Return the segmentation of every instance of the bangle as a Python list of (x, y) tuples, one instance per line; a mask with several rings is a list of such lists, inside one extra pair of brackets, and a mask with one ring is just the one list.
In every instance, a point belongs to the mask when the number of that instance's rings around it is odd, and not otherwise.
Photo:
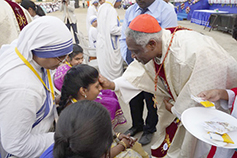
[(121, 133), (116, 133), (116, 136), (118, 139)]
[(119, 144), (121, 145), (125, 148), (124, 149), (123, 151), (127, 149), (127, 146), (124, 141), (119, 141), (118, 145)]

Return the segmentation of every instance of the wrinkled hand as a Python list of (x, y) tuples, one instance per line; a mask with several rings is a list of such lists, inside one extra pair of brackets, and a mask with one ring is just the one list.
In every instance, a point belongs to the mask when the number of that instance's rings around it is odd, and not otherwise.
[(171, 113), (172, 113), (171, 110), (171, 109), (173, 106), (174, 105), (170, 103), (169, 100), (165, 99), (163, 101), (167, 110)]
[(99, 77), (99, 82), (103, 89), (109, 89), (114, 90), (115, 89), (115, 85), (114, 82), (111, 81), (106, 78), (100, 74)]
[(222, 90), (220, 89), (214, 89), (210, 90), (204, 91), (198, 94), (197, 96), (200, 97), (205, 100), (213, 101), (213, 102), (217, 101), (221, 99)]

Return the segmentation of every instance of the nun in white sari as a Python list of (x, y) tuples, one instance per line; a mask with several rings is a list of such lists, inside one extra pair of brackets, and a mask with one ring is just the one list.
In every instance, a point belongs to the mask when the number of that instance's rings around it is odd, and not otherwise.
[(36, 19), (25, 27), (21, 32), (18, 39), (13, 41), (10, 45), (4, 45), (0, 50), (0, 132), (0, 152), (2, 158), (9, 157), (13, 155), (17, 157), (31, 158), (40, 156), (53, 142), (54, 133), (48, 133), (49, 129), (52, 125), (54, 119), (56, 115), (56, 110), (54, 104), (53, 105), (54, 93), (52, 87), (49, 69), (54, 69), (58, 66), (68, 53), (72, 52), (72, 36), (68, 29), (61, 20), (55, 17), (46, 16)]
[(119, 6), (121, 2), (121, 0), (107, 0), (104, 4), (100, 6), (98, 13), (97, 20), (98, 24), (97, 29), (98, 32), (97, 37), (97, 41), (96, 48), (98, 65), (100, 73), (107, 78), (111, 80), (115, 79), (121, 76), (123, 71), (123, 60), (121, 56), (119, 44), (119, 38), (121, 34), (121, 28), (117, 12), (116, 12), (115, 8)]
[(98, 0), (91, 0), (91, 6), (89, 6), (89, 8), (87, 10), (86, 25), (87, 31), (89, 35), (89, 30), (91, 25), (90, 20), (91, 16), (97, 16), (98, 10)]

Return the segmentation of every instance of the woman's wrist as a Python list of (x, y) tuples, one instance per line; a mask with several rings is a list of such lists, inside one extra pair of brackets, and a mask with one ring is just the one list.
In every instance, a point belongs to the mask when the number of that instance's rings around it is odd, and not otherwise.
[(118, 144), (119, 145), (123, 146), (123, 151), (127, 149), (127, 146), (125, 142), (123, 141), (119, 141)]
[(108, 81), (110, 82), (109, 85), (109, 89), (114, 90), (115, 90), (115, 83), (112, 81)]
[(120, 141), (119, 136), (121, 135), (120, 131), (119, 133), (116, 133), (116, 136)]

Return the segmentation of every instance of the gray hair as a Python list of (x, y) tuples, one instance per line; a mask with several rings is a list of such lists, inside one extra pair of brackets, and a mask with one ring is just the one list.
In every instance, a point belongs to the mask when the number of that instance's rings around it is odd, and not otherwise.
[(141, 45), (144, 49), (145, 47), (151, 39), (152, 39), (158, 42), (161, 41), (162, 34), (162, 30), (156, 33), (147, 33), (135, 31), (131, 29), (128, 27), (125, 32), (126, 37), (132, 37), (135, 41), (136, 44)]

